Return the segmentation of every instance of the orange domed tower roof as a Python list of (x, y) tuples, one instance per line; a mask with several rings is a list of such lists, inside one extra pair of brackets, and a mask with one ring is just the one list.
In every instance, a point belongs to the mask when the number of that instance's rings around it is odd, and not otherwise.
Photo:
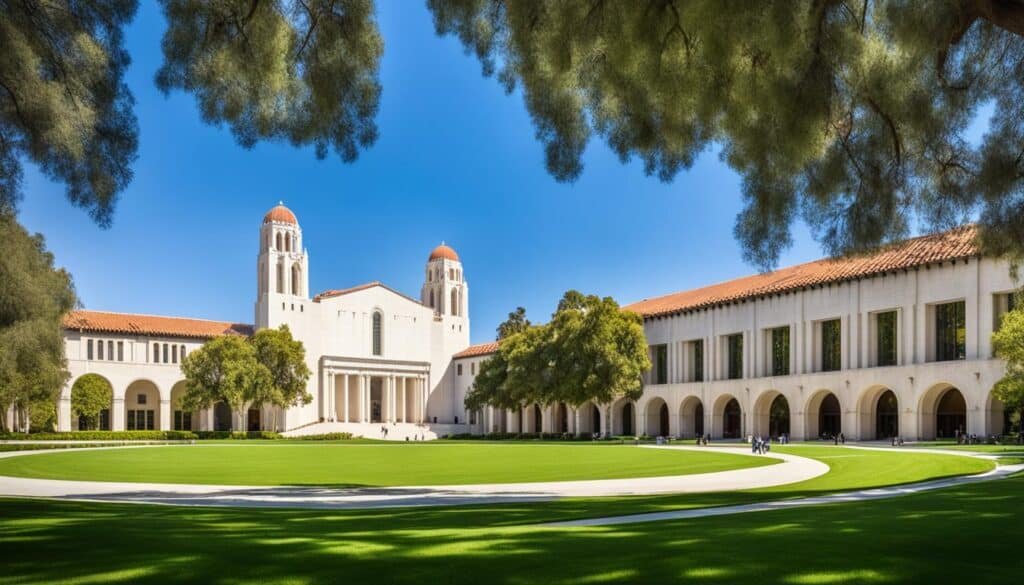
[(431, 251), (428, 261), (431, 261), (439, 259), (445, 259), (453, 261), (460, 261), (458, 255), (455, 250), (448, 246), (443, 242)]
[(264, 224), (273, 222), (286, 223), (297, 225), (297, 219), (294, 213), (289, 209), (283, 205), (283, 202), (278, 202), (280, 203), (265, 214), (263, 222)]

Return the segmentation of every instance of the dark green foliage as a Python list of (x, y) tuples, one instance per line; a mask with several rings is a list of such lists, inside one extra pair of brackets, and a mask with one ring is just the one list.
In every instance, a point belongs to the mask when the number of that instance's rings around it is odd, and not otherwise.
[(263, 140), (284, 140), (296, 146), (312, 145), (320, 159), (333, 149), (346, 163), (356, 159), (360, 148), (372, 145), (377, 137), (376, 116), (381, 90), (377, 77), (383, 45), (374, 17), (373, 0), (318, 0), (300, 1), (278, 0), (160, 0), (169, 25), (162, 42), (164, 62), (156, 77), (157, 86), (166, 93), (179, 89), (195, 95), (204, 121), (214, 124), (227, 124), (241, 145), (248, 148)]
[(504, 409), (514, 409), (527, 404), (564, 402), (575, 406), (591, 400), (599, 405), (620, 397), (638, 398), (642, 391), (641, 376), (651, 365), (641, 319), (637, 314), (622, 311), (614, 300), (608, 297), (586, 296), (576, 291), (569, 291), (563, 296), (549, 324), (527, 326), (503, 339), (496, 353), (482, 362), (472, 388), (464, 400), (467, 410), (477, 410), (486, 405)]
[(294, 439), (308, 441), (325, 441), (350, 440), (355, 438), (352, 433), (344, 432), (333, 432), (331, 433), (327, 433), (290, 437), (290, 439)]
[[(507, 92), (519, 87), (546, 153), (548, 170), (559, 180), (574, 181), (583, 170), (581, 157), (592, 135), (604, 139), (623, 161), (639, 157), (648, 173), (668, 182), (714, 144), (721, 147), (721, 158), (742, 175), (745, 206), (734, 227), (747, 260), (767, 269), (791, 243), (790, 225), (801, 216), (830, 254), (856, 252), (905, 237), (916, 218), (931, 228), (948, 227), (980, 213), (985, 244), (991, 253), (1024, 252), (1024, 6), (1020, 2), (980, 0), (921, 2), (909, 0), (861, 0), (724, 2), (720, 0), (615, 2), (598, 0), (541, 0), (526, 2), (491, 0), (428, 0), (438, 34), (455, 36), (480, 59), (485, 75), (495, 74)], [(982, 104), (996, 103), (990, 130), (978, 148), (967, 143), (965, 131)]]
[(86, 209), (99, 225), (109, 225), (117, 196), (133, 178), (130, 166), (136, 156), (138, 127), (132, 108), (135, 102), (123, 78), (130, 59), (123, 46), (123, 27), (132, 19), (137, 7), (137, 0), (50, 1), (12, 0), (0, 2), (0, 213), (12, 214), (21, 195), (22, 161), (33, 161), (49, 178), (66, 184), (68, 199), (75, 205)]
[(101, 412), (112, 407), (113, 390), (108, 381), (104, 378), (96, 374), (86, 374), (77, 379), (72, 387), (71, 396), (71, 402), (72, 414), (78, 417), (80, 421), (88, 429), (98, 430)]
[[(42, 236), (29, 234), (10, 216), (0, 211), (0, 240), (3, 252), (0, 256), (0, 412), (4, 412), (13, 404), (22, 413), (35, 402), (55, 402), (61, 388), (68, 378), (61, 321), (62, 315), (78, 303), (69, 273), (54, 267), (52, 254), (47, 251)], [(4, 430), (5, 417), (0, 417), (0, 430)]]
[(500, 324), (497, 329), (497, 339), (501, 340), (514, 334), (523, 331), (531, 326), (531, 322), (526, 317), (526, 311), (524, 307), (517, 307), (515, 311), (509, 313), (506, 321)]
[(73, 432), (42, 432), (29, 435), (19, 434), (0, 435), (0, 440), (16, 440), (20, 439), (31, 440), (60, 441), (110, 441), (114, 440), (133, 441), (180, 440), (198, 439), (198, 434), (188, 431), (75, 431)]

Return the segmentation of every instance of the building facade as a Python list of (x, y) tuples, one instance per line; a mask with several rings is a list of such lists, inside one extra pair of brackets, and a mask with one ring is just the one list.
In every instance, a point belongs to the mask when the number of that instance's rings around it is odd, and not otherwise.
[[(64, 320), (66, 350), (71, 378), (58, 399), (58, 430), (85, 428), (71, 408), (75, 383), (85, 375), (98, 375), (111, 387), (111, 406), (91, 426), (114, 430), (304, 430), (308, 432), (355, 431), (381, 424), (427, 426), (444, 433), (468, 431), (461, 401), (454, 397), (452, 356), (469, 346), (468, 286), (458, 254), (443, 242), (428, 256), (419, 300), (403, 294), (379, 282), (309, 294), (310, 260), (296, 216), (282, 204), (268, 211), (260, 227), (256, 271), (255, 312), (253, 325), (183, 318), (73, 310)], [(208, 339), (221, 335), (250, 335), (256, 330), (287, 325), (295, 338), (303, 342), (311, 375), (308, 391), (314, 397), (310, 404), (283, 409), (266, 406), (235, 412), (223, 404), (198, 412), (182, 412), (178, 400), (186, 388), (180, 366), (183, 359)]]
[[(512, 413), (487, 410), (471, 418), (477, 432), (538, 432), (729, 438), (788, 435), (799, 440), (842, 435), (850, 439), (869, 440), (893, 438), (928, 439), (966, 434), (1002, 434), (1006, 423), (1002, 406), (990, 391), (1004, 372), (1004, 363), (994, 358), (990, 339), (1003, 313), (1013, 308), (1016, 287), (1007, 262), (981, 256), (975, 244), (975, 229), (969, 226), (938, 234), (911, 239), (866, 257), (821, 260), (692, 290), (639, 301), (624, 308), (642, 315), (653, 367), (645, 379), (641, 399), (596, 405), (530, 405)], [(455, 396), (465, 396), (479, 363), (497, 348), (495, 344), (471, 346), (455, 356)]]

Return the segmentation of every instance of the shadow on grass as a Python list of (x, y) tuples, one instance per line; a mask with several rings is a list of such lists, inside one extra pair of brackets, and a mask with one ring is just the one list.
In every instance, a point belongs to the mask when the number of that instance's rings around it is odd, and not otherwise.
[(332, 512), (91, 504), (26, 500), (0, 500), (0, 548), (4, 560), (0, 583), (119, 582), (287, 583), (352, 582), (433, 584), (438, 583), (666, 583), (684, 580), (712, 583), (949, 583), (1013, 583), (1023, 567), (1019, 526), (1024, 519), (1024, 479), (1018, 477), (888, 500), (692, 520), (597, 528), (543, 529), (515, 524), (554, 520), (556, 515), (586, 512), (587, 501), (473, 507)]

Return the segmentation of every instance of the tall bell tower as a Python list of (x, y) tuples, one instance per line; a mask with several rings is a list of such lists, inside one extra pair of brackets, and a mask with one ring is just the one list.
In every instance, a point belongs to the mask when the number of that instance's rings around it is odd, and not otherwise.
[(468, 285), (464, 277), (462, 264), (456, 251), (443, 242), (431, 252), (427, 262), (425, 278), (421, 292), (421, 302), (425, 305), (431, 307), (437, 316), (467, 319), (468, 313)]
[(272, 326), (283, 319), (273, 317), (278, 311), (294, 311), (294, 306), (298, 301), (300, 312), (309, 299), (308, 280), (308, 252), (303, 248), (302, 231), (293, 212), (280, 203), (265, 214), (260, 230), (260, 241), (257, 265), (257, 293), (255, 322), (257, 329)]

